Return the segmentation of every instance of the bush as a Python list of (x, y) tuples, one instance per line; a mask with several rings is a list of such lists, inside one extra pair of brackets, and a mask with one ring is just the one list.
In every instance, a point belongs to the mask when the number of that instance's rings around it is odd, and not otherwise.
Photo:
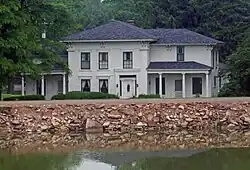
[(76, 92), (68, 92), (68, 93), (64, 95), (65, 94), (59, 94), (52, 97), (52, 100), (61, 100), (74, 99), (78, 100), (76, 99), (116, 99), (119, 97), (115, 96), (117, 95), (104, 93), (98, 92), (80, 92), (74, 91)]
[(244, 90), (238, 90), (242, 88), (239, 87), (239, 85), (231, 83), (226, 83), (220, 90), (219, 94), (218, 92), (218, 97), (235, 97), (244, 96), (248, 96), (247, 92), (242, 91)]
[(37, 100), (45, 100), (45, 97), (40, 95), (28, 95), (24, 96), (17, 96), (7, 97), (2, 100), (6, 101), (22, 101)]
[(137, 97), (143, 99), (154, 98), (160, 98), (160, 95), (156, 94), (150, 94), (148, 95), (142, 94)]

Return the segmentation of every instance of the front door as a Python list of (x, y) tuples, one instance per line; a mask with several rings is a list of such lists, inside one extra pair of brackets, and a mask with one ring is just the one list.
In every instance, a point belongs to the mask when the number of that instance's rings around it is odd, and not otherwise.
[(125, 79), (121, 81), (121, 94), (122, 98), (133, 98), (131, 97), (135, 96), (135, 80), (129, 79)]
[(198, 77), (193, 77), (192, 80), (192, 87), (193, 95), (199, 94), (202, 95), (202, 78)]
[[(163, 76), (162, 81), (162, 94), (165, 95), (166, 91), (165, 83), (165, 79)], [(156, 83), (155, 81), (156, 89), (156, 94), (159, 94), (159, 78), (156, 78)]]

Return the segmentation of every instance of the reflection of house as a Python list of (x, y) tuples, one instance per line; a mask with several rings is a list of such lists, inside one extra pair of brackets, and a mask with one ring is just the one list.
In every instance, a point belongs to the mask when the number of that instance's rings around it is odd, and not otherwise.
[[(85, 168), (90, 170), (92, 169), (89, 169), (89, 164), (92, 164), (93, 168), (95, 166), (99, 166), (103, 165), (103, 169), (102, 170), (106, 167), (107, 167), (108, 170), (112, 170), (116, 170), (115, 168), (119, 169), (120, 166), (127, 163), (131, 163), (131, 164), (135, 161), (136, 161), (147, 158), (164, 157), (187, 157), (206, 151), (204, 150), (173, 150), (171, 151), (147, 152), (134, 151), (126, 152), (117, 152), (97, 153), (90, 153), (92, 152), (81, 153), (82, 160), (79, 167), (78, 166), (79, 170)], [(110, 169), (108, 169), (109, 166), (106, 166), (110, 164)], [(96, 170), (98, 170), (97, 167)]]
[[(204, 97), (211, 97), (219, 91), (219, 82), (218, 78), (219, 62), (219, 58), (218, 45), (222, 42), (185, 29), (144, 29), (137, 27), (133, 24), (113, 20), (108, 23), (94, 28), (73, 34), (65, 38), (64, 41), (68, 46), (68, 63), (73, 75), (69, 76), (68, 87), (68, 91), (99, 91), (118, 95), (122, 98), (128, 98), (142, 94), (159, 94), (163, 97), (169, 98), (186, 97), (193, 97), (199, 94)], [(48, 75), (44, 75), (39, 83), (27, 79), (26, 93), (28, 94), (40, 92), (49, 96), (58, 92), (66, 92), (67, 77), (64, 72), (58, 71)], [(41, 86), (41, 91), (38, 87)]]

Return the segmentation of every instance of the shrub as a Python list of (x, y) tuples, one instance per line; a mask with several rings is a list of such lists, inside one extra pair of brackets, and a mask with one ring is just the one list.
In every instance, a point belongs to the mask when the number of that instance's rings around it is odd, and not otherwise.
[(6, 101), (22, 101), (37, 100), (45, 100), (45, 97), (41, 95), (28, 95), (24, 96), (17, 96), (7, 97), (2, 100)]
[(137, 97), (143, 99), (154, 98), (160, 98), (160, 95), (156, 94), (150, 94), (148, 95), (142, 94)]
[(232, 97), (243, 96), (247, 96), (247, 94), (245, 92), (237, 90), (238, 89), (240, 89), (240, 87), (236, 87), (238, 86), (232, 83), (226, 83), (220, 90), (219, 94), (218, 92), (218, 97)]
[(98, 92), (79, 92), (75, 91), (73, 92), (68, 92), (68, 93), (64, 95), (65, 94), (59, 94), (52, 97), (52, 100), (59, 100), (76, 99), (116, 99), (119, 97), (115, 96), (117, 95), (104, 93)]

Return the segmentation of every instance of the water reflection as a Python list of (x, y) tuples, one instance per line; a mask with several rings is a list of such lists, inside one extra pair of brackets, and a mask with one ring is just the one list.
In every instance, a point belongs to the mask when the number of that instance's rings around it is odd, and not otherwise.
[(42, 154), (42, 153), (18, 155), (6, 153), (0, 153), (0, 169), (3, 170), (167, 170), (202, 170), (242, 170), (249, 169), (250, 165), (250, 148), (245, 148), (243, 149), (213, 149), (208, 151), (204, 150), (180, 150), (172, 151), (150, 152), (139, 152), (135, 151), (131, 152), (79, 152), (68, 154)]
[(85, 169), (90, 170), (116, 170), (116, 167), (115, 166), (104, 163), (94, 160), (87, 159), (83, 158), (81, 161), (80, 165), (72, 169), (77, 170), (87, 170)]

